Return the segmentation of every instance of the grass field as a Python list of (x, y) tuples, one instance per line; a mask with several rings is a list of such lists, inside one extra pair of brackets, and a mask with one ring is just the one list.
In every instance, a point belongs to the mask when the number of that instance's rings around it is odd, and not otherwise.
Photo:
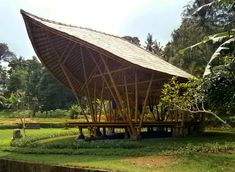
[[(10, 147), (10, 141), (12, 130), (0, 130), (0, 157), (21, 160), (45, 163), (50, 164), (55, 164), (106, 169), (111, 169), (115, 171), (162, 171), (166, 172), (171, 171), (188, 171), (197, 172), (202, 171), (217, 172), (224, 171), (229, 172), (235, 171), (235, 133), (231, 130), (208, 130), (202, 137), (178, 138), (168, 138), (144, 139), (139, 141), (121, 140), (103, 140), (87, 142), (78, 142), (74, 140), (75, 135), (70, 135), (54, 137), (50, 137), (34, 141), (34, 144), (25, 144), (24, 147)], [(51, 134), (67, 132), (71, 130), (59, 129), (42, 129), (38, 130), (27, 130), (28, 135), (29, 137)]]

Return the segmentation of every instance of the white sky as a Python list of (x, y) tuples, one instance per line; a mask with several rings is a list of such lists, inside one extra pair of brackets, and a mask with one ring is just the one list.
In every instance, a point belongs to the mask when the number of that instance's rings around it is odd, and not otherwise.
[(86, 27), (101, 31), (120, 36), (130, 35), (139, 37), (142, 42), (143, 43), (148, 33), (152, 33), (154, 38), (164, 44), (171, 40), (170, 39), (171, 32), (179, 26), (181, 21), (181, 12), (183, 11), (183, 7), (188, 3), (188, 0), (0, 0), (0, 42), (7, 43), (10, 49), (18, 55), (28, 58), (35, 54), (28, 38), (24, 24), (19, 10), (23, 9), (38, 16), (64, 23)]

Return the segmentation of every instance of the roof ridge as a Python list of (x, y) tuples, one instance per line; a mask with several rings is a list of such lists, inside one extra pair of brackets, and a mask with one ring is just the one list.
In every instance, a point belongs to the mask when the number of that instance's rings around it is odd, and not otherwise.
[(59, 22), (52, 20), (41, 17), (38, 16), (25, 11), (22, 9), (20, 10), (21, 14), (25, 14), (29, 16), (31, 16), (40, 20), (45, 21), (49, 23), (51, 23), (63, 26), (78, 28), (87, 30), (92, 31), (106, 35), (111, 36), (118, 38), (119, 38), (123, 39), (119, 36), (115, 35), (100, 31), (85, 27), (83, 27), (75, 25), (68, 24), (60, 22)]

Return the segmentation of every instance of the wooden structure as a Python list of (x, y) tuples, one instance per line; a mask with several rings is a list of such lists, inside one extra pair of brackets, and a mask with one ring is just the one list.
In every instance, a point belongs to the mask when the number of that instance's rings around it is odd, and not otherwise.
[[(109, 101), (114, 110), (106, 113), (113, 117), (111, 121), (122, 121), (128, 124), (128, 131), (131, 136), (135, 136), (139, 134), (145, 122), (146, 108), (150, 108), (158, 104), (161, 88), (165, 82), (169, 80), (172, 76), (178, 76), (180, 81), (186, 81), (191, 75), (165, 61), (161, 58), (148, 52), (142, 48), (130, 43), (122, 38), (112, 35), (85, 28), (64, 24), (41, 18), (21, 10), (28, 34), (37, 55), (50, 72), (63, 84), (68, 88), (71, 89), (78, 100), (78, 96), (85, 96), (89, 102), (90, 116), (84, 113), (87, 123), (92, 122), (97, 125), (100, 120), (101, 110), (104, 105), (104, 101)], [(97, 107), (97, 103), (95, 103), (98, 98), (101, 102), (100, 107)], [(153, 114), (153, 121), (157, 121)]]

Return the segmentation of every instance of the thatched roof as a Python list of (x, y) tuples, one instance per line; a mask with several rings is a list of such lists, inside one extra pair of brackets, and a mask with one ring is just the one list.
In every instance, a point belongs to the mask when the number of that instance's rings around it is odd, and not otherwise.
[[(139, 88), (146, 90), (148, 85), (147, 80), (148, 82), (152, 73), (153, 75), (153, 82), (155, 82), (155, 89), (160, 87), (164, 82), (172, 76), (177, 76), (181, 78), (188, 78), (193, 76), (190, 74), (176, 67), (157, 56), (150, 53), (142, 48), (128, 42), (120, 37), (104, 33), (89, 29), (60, 23), (38, 17), (21, 10), (21, 13), (24, 19), (29, 36), (36, 53), (45, 66), (51, 71), (53, 75), (68, 87), (73, 89), (80, 94), (84, 94), (84, 87), (88, 86), (89, 89), (97, 89), (101, 91), (103, 81), (107, 84), (105, 89), (109, 90), (107, 83), (112, 83), (112, 79), (108, 78), (108, 69), (109, 69), (118, 88), (123, 89), (124, 82), (122, 76), (125, 76), (127, 81), (128, 89), (132, 90), (135, 77), (133, 72), (137, 70), (138, 78)], [(102, 60), (106, 61), (108, 68), (104, 65)], [(111, 93), (106, 93), (106, 97), (111, 96)], [(96, 67), (98, 63), (101, 67)], [(107, 82), (105, 81), (105, 77), (107, 77)], [(154, 83), (151, 89), (154, 89)]]

